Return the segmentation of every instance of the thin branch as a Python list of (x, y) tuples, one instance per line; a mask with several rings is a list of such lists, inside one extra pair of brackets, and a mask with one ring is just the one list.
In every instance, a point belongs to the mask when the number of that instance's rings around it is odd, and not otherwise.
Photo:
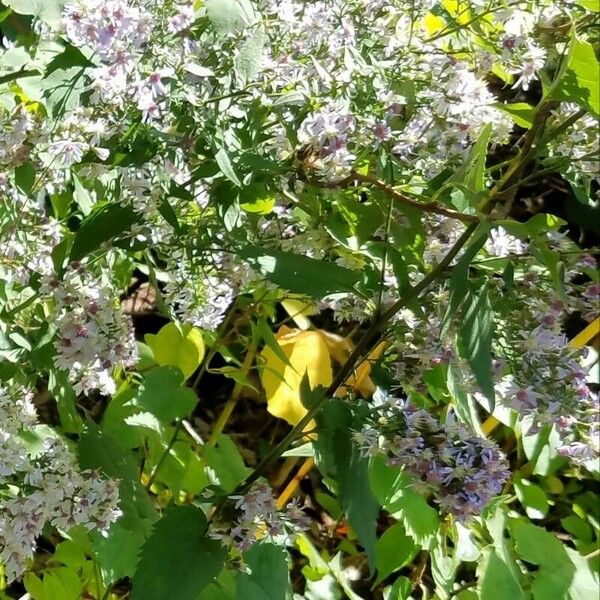
[(36, 70), (29, 70), (21, 69), (21, 70), (4, 75), (0, 77), (0, 85), (9, 82), (22, 78), (35, 76), (39, 76), (41, 74)]
[(446, 207), (439, 203), (434, 201), (426, 202), (420, 202), (405, 195), (383, 181), (375, 177), (368, 175), (364, 175), (354, 170), (346, 177), (336, 181), (320, 181), (312, 179), (304, 179), (308, 184), (318, 187), (328, 189), (343, 188), (348, 187), (357, 182), (376, 187), (400, 204), (410, 207), (423, 212), (438, 214), (464, 222), (469, 223), (478, 223), (481, 219), (476, 215), (466, 214)]

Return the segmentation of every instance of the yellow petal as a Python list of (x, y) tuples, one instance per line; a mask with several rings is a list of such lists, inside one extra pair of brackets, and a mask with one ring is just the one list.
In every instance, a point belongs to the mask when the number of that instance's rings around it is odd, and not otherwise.
[(315, 331), (294, 330), (283, 326), (275, 336), (290, 364), (287, 364), (267, 346), (261, 353), (263, 364), (261, 379), (266, 394), (268, 411), (272, 414), (287, 421), (290, 425), (295, 425), (303, 418), (307, 411), (302, 403), (300, 395), (300, 384), (306, 372), (311, 388), (330, 385), (332, 381), (332, 371), (329, 353), (327, 345), (320, 334)]

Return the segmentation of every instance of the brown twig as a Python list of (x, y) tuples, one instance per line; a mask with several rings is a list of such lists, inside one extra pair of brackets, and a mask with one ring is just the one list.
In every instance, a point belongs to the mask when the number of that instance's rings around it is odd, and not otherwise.
[(383, 181), (373, 176), (362, 174), (354, 170), (348, 176), (342, 179), (334, 181), (321, 181), (310, 178), (304, 178), (306, 182), (313, 186), (328, 189), (343, 188), (348, 187), (356, 183), (372, 186), (377, 188), (392, 198), (399, 204), (410, 207), (423, 212), (427, 212), (441, 215), (468, 223), (475, 223), (481, 220), (479, 216), (471, 214), (466, 214), (449, 208), (435, 201), (425, 202), (421, 202), (405, 195)]

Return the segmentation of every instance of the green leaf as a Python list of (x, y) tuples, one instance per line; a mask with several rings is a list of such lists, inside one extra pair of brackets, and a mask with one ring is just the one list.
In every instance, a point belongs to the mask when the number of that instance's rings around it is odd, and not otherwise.
[(86, 67), (71, 67), (64, 69), (55, 69), (41, 78), (33, 77), (22, 80), (21, 86), (29, 95), (33, 90), (38, 96), (41, 94), (43, 102), (50, 113), (56, 118), (64, 116), (67, 112), (80, 106), (80, 99), (86, 85), (84, 74)]
[(515, 103), (507, 104), (497, 103), (493, 106), (509, 115), (518, 127), (519, 126), (528, 129), (532, 126), (533, 122), (534, 108), (532, 105), (525, 103)]
[(110, 240), (127, 230), (138, 220), (139, 216), (129, 207), (114, 203), (103, 202), (97, 204), (92, 211), (82, 222), (75, 236), (70, 254), (70, 261), (79, 260), (99, 248), (102, 243)]
[(259, 72), (263, 50), (267, 37), (261, 24), (255, 30), (245, 41), (241, 46), (239, 54), (236, 58), (235, 63), (235, 67), (240, 77), (245, 84), (251, 81)]
[(569, 590), (570, 594), (570, 600), (588, 600), (597, 596), (600, 588), (600, 580), (598, 574), (591, 567), (591, 562), (582, 556), (576, 551), (570, 548), (565, 548), (569, 558), (576, 568), (571, 585)]
[(224, 35), (235, 29), (239, 22), (240, 18), (237, 4), (235, 0), (206, 0), (205, 5), (208, 17), (218, 35)]
[(335, 292), (344, 292), (353, 291), (354, 286), (363, 278), (360, 272), (347, 269), (334, 264), (287, 252), (259, 248), (255, 246), (246, 246), (239, 254), (256, 270), (261, 273), (270, 281), (282, 288), (294, 293), (305, 294), (318, 299)]
[(218, 479), (218, 485), (223, 489), (225, 493), (229, 493), (235, 489), (237, 485), (244, 481), (252, 471), (245, 466), (242, 456), (234, 442), (226, 435), (220, 434), (215, 446), (205, 446), (203, 452), (203, 456), (208, 467), (213, 471), (213, 475)]
[(518, 581), (513, 573), (496, 553), (493, 547), (489, 546), (483, 549), (483, 560), (479, 563), (477, 571), (478, 581), (478, 590), (480, 600), (525, 600), (525, 595)]
[(27, 196), (31, 194), (35, 180), (35, 167), (31, 161), (27, 161), (15, 168), (14, 180), (17, 187), (21, 192)]
[(56, 599), (65, 600), (80, 600), (84, 586), (77, 573), (77, 571), (68, 567), (58, 567), (45, 572), (43, 579), (43, 589), (44, 595), (47, 600), (52, 600)]
[(587, 9), (592, 12), (600, 12), (600, 0), (577, 0), (576, 3), (577, 4)]
[(75, 201), (81, 210), (84, 215), (86, 216), (91, 212), (94, 205), (94, 202), (90, 193), (81, 183), (77, 175), (73, 174), (73, 180), (74, 188), (73, 197)]
[(220, 148), (215, 155), (215, 159), (223, 175), (238, 187), (242, 187), (242, 184), (232, 165), (231, 161), (228, 154), (224, 148)]
[(548, 499), (543, 489), (527, 480), (519, 477), (515, 477), (514, 485), (517, 496), (519, 500), (525, 509), (529, 518), (534, 519), (543, 519), (547, 514), (549, 507)]
[(408, 487), (398, 493), (397, 499), (393, 503), (393, 507), (394, 515), (401, 519), (407, 532), (413, 539), (418, 544), (425, 548), (434, 546), (433, 540), (439, 526), (439, 520), (438, 513), (435, 509), (428, 505), (424, 498), (419, 494)]
[(493, 314), (486, 284), (472, 294), (461, 323), (458, 335), (458, 348), (460, 356), (467, 360), (483, 393), (490, 401), (492, 411), (494, 404), (494, 386), (492, 378), (492, 359), (491, 350), (493, 335)]
[(55, 26), (59, 24), (63, 8), (65, 4), (65, 0), (3, 0), (4, 5), (11, 8), (17, 13), (27, 15), (31, 15), (38, 18), (52, 26)]
[(575, 568), (569, 557), (564, 546), (555, 536), (544, 529), (523, 520), (511, 520), (510, 526), (511, 533), (516, 542), (515, 547), (517, 553), (524, 561), (540, 567), (533, 578), (533, 582), (531, 588), (534, 600), (568, 600), (568, 590), (573, 579)]
[(371, 461), (370, 470), (370, 482), (373, 492), (383, 508), (403, 523), (406, 533), (413, 539), (415, 543), (427, 549), (433, 548), (437, 542), (435, 538), (439, 527), (439, 519), (438, 512), (428, 504), (423, 497), (411, 489), (411, 479), (402, 473), (400, 468), (387, 465), (384, 458), (378, 457)]
[(124, 528), (119, 522), (112, 524), (105, 536), (96, 533), (92, 535), (95, 559), (100, 569), (104, 583), (108, 585), (126, 577), (133, 577), (139, 558), (140, 551), (145, 539), (144, 535)]
[(155, 415), (162, 423), (168, 423), (174, 419), (187, 416), (193, 411), (198, 399), (192, 388), (182, 387), (183, 377), (179, 369), (167, 366), (163, 366), (151, 370), (146, 373), (133, 404)]
[(402, 576), (397, 578), (394, 582), (384, 593), (384, 600), (408, 600), (411, 595), (412, 587), (411, 580)]
[(491, 123), (488, 123), (483, 129), (478, 139), (471, 149), (464, 176), (463, 182), (469, 190), (477, 193), (485, 190), (485, 182), (484, 178), (488, 144), (492, 129)]
[(246, 213), (265, 214), (269, 214), (274, 206), (276, 199), (274, 194), (268, 190), (266, 186), (261, 184), (253, 184), (244, 188), (239, 197), (240, 202), (240, 206)]
[(456, 314), (463, 303), (465, 303), (469, 296), (469, 267), (474, 258), (484, 245), (487, 239), (487, 229), (485, 234), (481, 233), (473, 238), (474, 241), (467, 247), (464, 253), (457, 263), (449, 280), (450, 294), (450, 300), (443, 319), (441, 335), (445, 334), (453, 318)]
[(45, 74), (47, 76), (56, 70), (65, 70), (72, 67), (93, 67), (94, 65), (88, 57), (78, 48), (68, 43), (67, 43), (62, 52), (54, 56), (50, 62), (46, 65)]
[(218, 36), (222, 36), (231, 32), (239, 26), (244, 25), (248, 26), (254, 23), (258, 20), (258, 16), (251, 1), (249, 0), (206, 0), (204, 4), (209, 19)]
[(238, 572), (237, 577), (237, 600), (282, 600), (286, 598), (291, 598), (292, 594), (285, 549), (275, 545), (263, 543), (254, 545), (251, 549), (244, 554), (244, 561), (250, 569), (250, 574)]
[(160, 365), (177, 367), (183, 374), (185, 380), (191, 376), (201, 363), (204, 357), (205, 351), (201, 330), (189, 324), (168, 323), (160, 329), (157, 335), (149, 334), (145, 335), (145, 341), (152, 351), (155, 361)]
[(407, 536), (404, 527), (401, 523), (396, 523), (385, 531), (378, 541), (376, 546), (377, 562), (377, 578), (373, 585), (375, 587), (392, 573), (409, 564), (416, 554), (417, 548), (409, 536)]
[(92, 423), (88, 423), (88, 427), (81, 436), (78, 445), (79, 464), (82, 469), (98, 469), (108, 476), (120, 480), (119, 487), (119, 507), (123, 513), (117, 522), (121, 526), (127, 530), (144, 536), (148, 534), (153, 522), (157, 519), (158, 515), (149, 497), (139, 482), (139, 467), (133, 454), (114, 437), (100, 430)]
[(593, 46), (588, 42), (581, 40), (573, 33), (571, 37), (571, 42), (566, 62), (556, 81), (548, 92), (548, 98), (570, 102), (574, 102), (595, 115), (600, 117), (600, 66), (596, 58)]
[(591, 526), (588, 522), (576, 515), (570, 515), (560, 520), (563, 528), (566, 531), (570, 533), (579, 541), (586, 543), (591, 543), (593, 539), (593, 530)]
[(217, 542), (206, 537), (207, 522), (203, 512), (194, 506), (188, 505), (173, 507), (157, 522), (151, 535), (142, 548), (140, 560), (133, 579), (132, 600), (164, 600), (168, 598), (177, 598), (177, 600), (196, 600), (203, 588), (213, 581), (218, 575), (223, 565), (225, 552)]
[(315, 443), (315, 454), (318, 467), (324, 474), (333, 478), (337, 484), (340, 501), (350, 524), (366, 551), (371, 572), (376, 569), (376, 524), (379, 507), (370, 488), (368, 470), (368, 463), (351, 439), (351, 431), (353, 427), (353, 420), (349, 408), (340, 399), (331, 399), (316, 416), (320, 434)]

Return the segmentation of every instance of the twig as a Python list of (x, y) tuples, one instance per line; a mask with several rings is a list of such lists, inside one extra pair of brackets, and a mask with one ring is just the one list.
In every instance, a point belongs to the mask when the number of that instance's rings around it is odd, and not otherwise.
[(424, 212), (438, 214), (462, 221), (468, 223), (475, 223), (481, 220), (477, 215), (467, 214), (448, 208), (441, 204), (435, 201), (425, 202), (420, 202), (405, 195), (383, 181), (375, 177), (369, 175), (365, 175), (353, 170), (348, 176), (342, 179), (334, 181), (321, 181), (310, 178), (304, 178), (307, 183), (316, 187), (328, 189), (343, 188), (348, 187), (356, 182), (376, 187), (392, 198), (398, 203), (415, 209)]
[(178, 435), (181, 430), (183, 426), (183, 420), (177, 419), (176, 425), (174, 429), (173, 433), (165, 449), (162, 453), (157, 463), (153, 469), (149, 477), (145, 487), (146, 490), (150, 490), (155, 480), (157, 475), (165, 460), (177, 439)]

